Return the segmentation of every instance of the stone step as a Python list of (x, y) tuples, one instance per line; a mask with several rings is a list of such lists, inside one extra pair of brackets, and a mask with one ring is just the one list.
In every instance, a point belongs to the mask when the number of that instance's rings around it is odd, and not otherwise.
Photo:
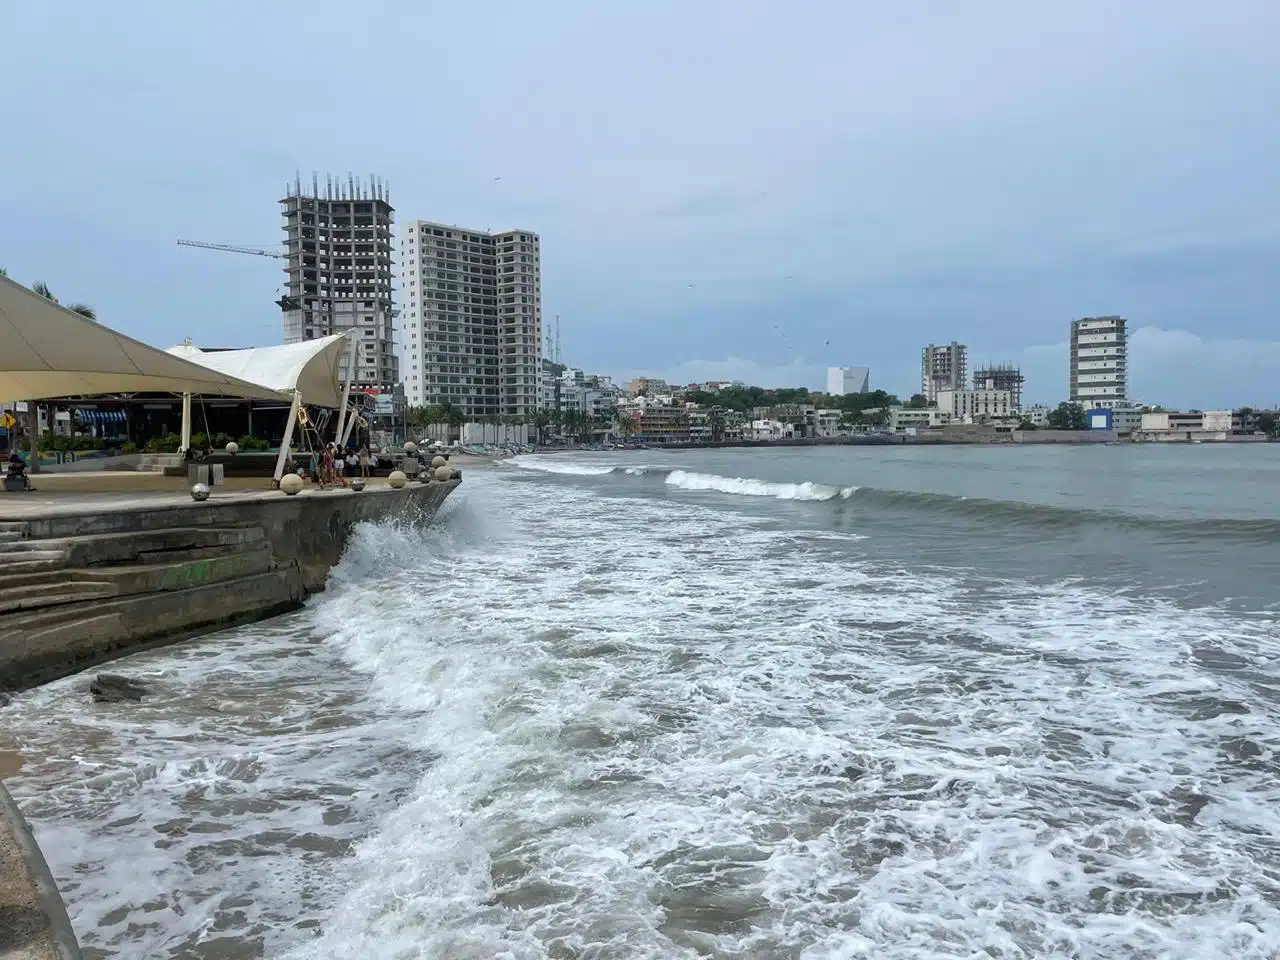
[(67, 557), (67, 551), (60, 549), (48, 549), (40, 547), (26, 547), (25, 544), (41, 544), (47, 541), (23, 541), (23, 546), (18, 549), (5, 549), (9, 547), (18, 547), (16, 544), (0, 544), (0, 570), (10, 571), (14, 565), (32, 561), (47, 561), (64, 563)]
[(15, 587), (0, 594), (0, 615), (35, 610), (116, 596), (118, 591), (114, 584), (63, 580), (54, 582)]
[[(121, 629), (121, 612), (113, 610), (86, 616), (83, 612), (72, 618), (43, 623), (33, 632), (26, 632), (25, 645), (30, 651), (39, 651), (55, 663), (59, 657), (65, 661), (62, 673), (74, 672), (74, 660), (93, 661), (112, 648)], [(4, 673), (5, 665), (0, 661), (0, 674)], [(71, 661), (70, 669), (66, 669), (66, 659)]]
[(0, 543), (8, 543), (22, 540), (25, 535), (23, 531), (13, 530), (6, 530), (0, 529)]
[(55, 567), (0, 573), (0, 610), (4, 609), (3, 600), (19, 591), (25, 596), (26, 588), (49, 587), (47, 592), (57, 594), (68, 584), (111, 585), (111, 592), (104, 595), (123, 596), (145, 592), (180, 589), (195, 585), (266, 571), (272, 567), (271, 547), (265, 541), (231, 552), (224, 547), (161, 554), (162, 562), (123, 564), (84, 568)]
[(257, 619), (297, 607), (305, 594), (297, 567), (287, 567), (177, 590), (135, 595), (66, 606), (31, 614), (0, 617), (0, 636), (8, 642), (0, 643), (0, 689), (66, 675), (94, 662), (111, 657), (149, 640), (204, 632), (234, 623)]
[(35, 559), (29, 559), (25, 554), (21, 560), (13, 560), (8, 557), (0, 558), (0, 570), (6, 575), (17, 575), (33, 573), (43, 571), (60, 571), (65, 568), (64, 557), (60, 553), (53, 558)]
[(44, 553), (43, 559), (64, 556), (69, 566), (89, 566), (130, 561), (171, 551), (214, 548), (235, 548), (263, 541), (265, 534), (261, 527), (245, 527), (199, 528), (164, 528), (156, 530), (45, 539), (29, 539), (13, 543), (0, 543), (0, 569), (8, 558), (27, 559), (36, 553)]

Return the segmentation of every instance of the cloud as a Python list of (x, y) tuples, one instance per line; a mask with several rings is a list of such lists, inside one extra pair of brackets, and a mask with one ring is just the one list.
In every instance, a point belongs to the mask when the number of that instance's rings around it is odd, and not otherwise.
[[(1240, 406), (1280, 407), (1280, 341), (1249, 339), (1207, 339), (1187, 330), (1145, 326), (1131, 332), (1129, 342), (1130, 398), (1143, 402), (1187, 409), (1236, 408)], [(1029, 347), (1021, 352), (1021, 366), (1027, 381), (1025, 395), (1030, 402), (1058, 403), (1068, 395), (1069, 343), (1062, 342)]]
[(727, 217), (744, 212), (756, 206), (767, 198), (767, 192), (740, 192), (731, 187), (712, 188), (684, 199), (658, 212), (660, 216), (680, 218), (709, 217)]

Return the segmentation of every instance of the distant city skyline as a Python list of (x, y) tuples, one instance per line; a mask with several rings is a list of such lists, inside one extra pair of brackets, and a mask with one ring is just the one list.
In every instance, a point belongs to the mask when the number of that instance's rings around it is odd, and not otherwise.
[[(1066, 324), (1075, 317), (1120, 314), (1130, 321), (1130, 395), (1186, 407), (1280, 401), (1280, 291), (1273, 278), (1280, 247), (1280, 170), (1260, 159), (1280, 153), (1280, 82), (1270, 38), (1280, 34), (1280, 4), (1241, 0), (1223, 9), (1186, 0), (1161, 4), (897, 5), (819, 0), (796, 11), (753, 0), (722, 9), (659, 0), (639, 7), (564, 0), (502, 9), (386, 4), (377, 27), (391, 44), (379, 66), (378, 96), (315, 61), (348, 9), (332, 0), (255, 7), (252, 28), (214, 6), (77, 5), (71, 27), (60, 5), (14, 4), (4, 24), (13, 37), (57, 36), (56, 58), (37, 43), (12, 46), (0, 66), (16, 148), (0, 155), (0, 223), (0, 265), (25, 283), (43, 279), (66, 297), (94, 304), (103, 322), (159, 346), (217, 331), (221, 342), (243, 346), (278, 342), (283, 276), (269, 258), (202, 256), (173, 245), (177, 237), (262, 246), (280, 237), (274, 203), (295, 171), (373, 172), (393, 183), (399, 212), (487, 229), (534, 225), (545, 243), (543, 308), (564, 318), (565, 357), (589, 371), (706, 376), (716, 369), (756, 381), (822, 384), (825, 367), (852, 362), (873, 367), (878, 386), (911, 394), (920, 344), (964, 337), (973, 359), (1009, 360), (1025, 370), (1028, 402), (1065, 397)], [(436, 37), (431, 70), (468, 79), (466, 94), (432, 106), (432, 123), (420, 124), (421, 36)]]

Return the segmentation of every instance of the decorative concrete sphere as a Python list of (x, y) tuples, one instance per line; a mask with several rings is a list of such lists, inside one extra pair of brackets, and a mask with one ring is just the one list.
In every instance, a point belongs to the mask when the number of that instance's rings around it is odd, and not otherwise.
[(404, 455), (412, 456), (416, 454), (418, 448), (416, 443), (410, 440), (405, 442), (403, 449)]
[(435, 479), (439, 481), (447, 481), (452, 478), (453, 472), (451, 468), (446, 465), (437, 466), (434, 472)]
[(432, 458), (431, 465), (434, 468), (439, 468), (447, 465), (447, 459), (441, 455), (437, 455)]
[(406, 474), (400, 470), (393, 470), (388, 477), (388, 482), (391, 487), (398, 489), (405, 487), (408, 481)]
[(235, 441), (231, 441), (226, 444), (226, 451), (229, 455), (234, 456), (239, 453), (239, 446)]
[(353, 491), (359, 492), (365, 489), (366, 483), (364, 479), (360, 477), (357, 477), (352, 479), (350, 486)]
[(208, 485), (204, 483), (196, 483), (191, 488), (190, 492), (192, 499), (198, 502), (202, 502), (208, 500), (210, 493), (210, 489)]
[(301, 477), (296, 473), (287, 473), (280, 479), (280, 488), (286, 495), (293, 496), (297, 494), (303, 490), (304, 483)]

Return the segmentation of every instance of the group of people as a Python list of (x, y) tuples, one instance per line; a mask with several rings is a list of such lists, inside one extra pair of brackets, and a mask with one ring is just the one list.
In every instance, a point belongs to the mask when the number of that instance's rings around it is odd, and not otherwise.
[(371, 470), (376, 463), (375, 455), (366, 446), (362, 446), (358, 451), (350, 448), (345, 452), (335, 443), (330, 442), (323, 449), (312, 452), (310, 472), (315, 481), (322, 489), (334, 486), (348, 487), (348, 479), (357, 477), (368, 478), (371, 474)]

